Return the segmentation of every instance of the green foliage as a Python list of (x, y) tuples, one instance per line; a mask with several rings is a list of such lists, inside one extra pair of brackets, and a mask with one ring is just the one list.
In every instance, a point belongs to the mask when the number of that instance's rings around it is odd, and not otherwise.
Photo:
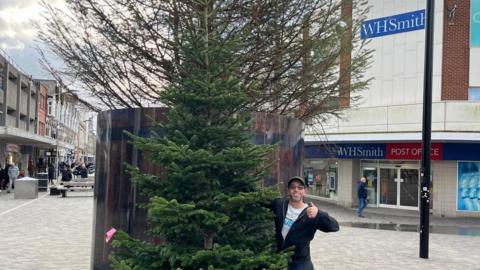
[(218, 18), (210, 17), (217, 1), (196, 1), (193, 8), (199, 12), (192, 14), (199, 24), (192, 33), (179, 37), (178, 53), (182, 59), (174, 68), (179, 71), (174, 83), (161, 94), (161, 102), (169, 107), (167, 123), (162, 126), (164, 136), (154, 135), (148, 139), (130, 135), (134, 145), (145, 153), (149, 160), (163, 169), (164, 176), (148, 175), (129, 165), (128, 169), (137, 185), (148, 196), (149, 201), (145, 206), (148, 212), (149, 234), (161, 243), (155, 244), (136, 240), (123, 233), (114, 236), (113, 246), (116, 252), (111, 255), (112, 265), (117, 269), (236, 269), (240, 270), (275, 269), (285, 269), (290, 253), (276, 253), (272, 213), (263, 206), (279, 195), (276, 191), (260, 186), (264, 169), (263, 164), (273, 146), (252, 145), (249, 129), (251, 112), (243, 108), (247, 98), (244, 83), (238, 76), (238, 64), (234, 56), (243, 44), (233, 35), (226, 35), (212, 26)]

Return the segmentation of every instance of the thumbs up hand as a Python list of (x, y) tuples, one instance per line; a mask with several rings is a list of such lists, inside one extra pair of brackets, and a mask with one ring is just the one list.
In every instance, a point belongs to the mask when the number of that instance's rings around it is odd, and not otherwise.
[(307, 208), (307, 214), (308, 218), (313, 218), (311, 219), (315, 218), (318, 213), (318, 208), (312, 203), (314, 202), (310, 202), (310, 207)]

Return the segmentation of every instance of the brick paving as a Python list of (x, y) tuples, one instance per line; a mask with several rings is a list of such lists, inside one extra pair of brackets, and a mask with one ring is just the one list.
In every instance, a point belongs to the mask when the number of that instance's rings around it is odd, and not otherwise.
[(93, 192), (69, 192), (68, 197), (50, 196), (45, 192), (39, 193), (39, 198), (35, 200), (14, 200), (13, 195), (2, 191), (0, 197), (0, 269), (17, 270), (49, 269), (78, 270), (90, 269), (93, 204)]
[[(0, 269), (17, 270), (45, 269), (82, 270), (90, 270), (93, 206), (93, 192), (70, 192), (66, 198), (39, 193), (39, 200), (14, 200), (13, 195), (0, 192)], [(480, 269), (480, 236), (472, 236), (441, 234), (430, 234), (430, 260), (418, 259), (419, 233), (355, 228), (343, 226), (339, 232), (330, 234), (318, 233), (311, 245), (312, 259), (317, 270), (322, 269), (393, 269), (427, 269), (431, 270), (458, 269)], [(341, 222), (356, 221), (366, 222), (413, 221), (415, 217), (401, 212), (396, 215), (385, 215), (371, 208), (366, 213), (367, 219), (356, 219), (353, 209), (347, 209), (319, 202), (319, 208), (326, 210)], [(473, 226), (480, 223), (478, 219), (446, 220), (449, 225), (455, 224)]]
[[(450, 227), (473, 229), (477, 236), (430, 233), (429, 242), (429, 259), (419, 259), (419, 233), (411, 232), (356, 228), (341, 226), (340, 232), (327, 234), (318, 232), (311, 246), (312, 259), (316, 269), (346, 269), (350, 270), (371, 269), (382, 269), (392, 270), (417, 269), (440, 270), (471, 269), (480, 270), (480, 233), (480, 219), (470, 218), (454, 219), (431, 217), (431, 225), (435, 228)], [(418, 211), (410, 211), (390, 209), (367, 208), (365, 212), (366, 218), (360, 218), (356, 216), (355, 210), (341, 207), (317, 200), (316, 205), (333, 216), (341, 223), (352, 223), (410, 224), (415, 225), (419, 223)]]

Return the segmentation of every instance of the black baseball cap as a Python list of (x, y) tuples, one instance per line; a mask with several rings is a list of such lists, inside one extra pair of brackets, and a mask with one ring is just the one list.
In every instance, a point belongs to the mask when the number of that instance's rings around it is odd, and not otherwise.
[(304, 179), (298, 176), (295, 176), (293, 177), (288, 181), (287, 186), (289, 187), (292, 182), (295, 181), (300, 182), (305, 188), (306, 186)]

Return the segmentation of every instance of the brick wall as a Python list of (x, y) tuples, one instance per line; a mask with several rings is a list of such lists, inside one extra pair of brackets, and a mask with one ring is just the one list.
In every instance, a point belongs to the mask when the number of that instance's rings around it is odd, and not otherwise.
[[(443, 37), (443, 44), (442, 89), (441, 100), (468, 100), (469, 72), (469, 52), (470, 48), (469, 39), (470, 7), (470, 1), (443, 0), (445, 8), (444, 12)], [(453, 20), (449, 20), (447, 8), (451, 9), (456, 2), (457, 8)], [(436, 2), (439, 4), (442, 2)]]

